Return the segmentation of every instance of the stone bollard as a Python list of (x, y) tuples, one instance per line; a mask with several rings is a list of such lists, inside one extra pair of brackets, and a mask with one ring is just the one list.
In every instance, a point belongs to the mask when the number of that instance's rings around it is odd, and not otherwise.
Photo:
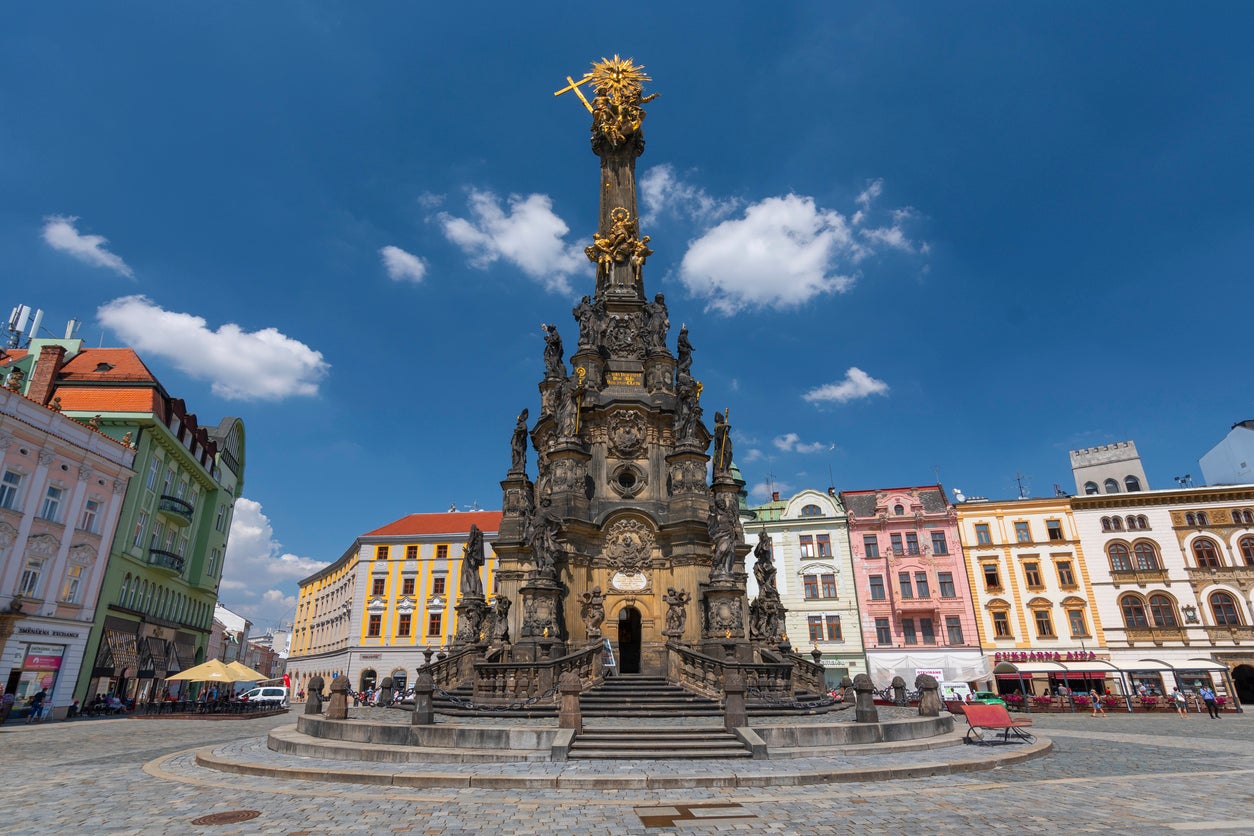
[(577, 735), (583, 731), (580, 703), (580, 696), (582, 689), (582, 685), (579, 675), (573, 671), (567, 671), (560, 676), (558, 686), (560, 694), (559, 729), (572, 729)]
[(322, 691), (325, 686), (324, 679), (320, 676), (314, 676), (309, 681), (307, 685), (307, 695), (304, 714), (321, 714), (323, 699)]
[(942, 705), (939, 693), (939, 685), (933, 676), (926, 674), (920, 674), (915, 681), (915, 688), (920, 691), (919, 700), (919, 715), (925, 717), (939, 717)]
[(381, 683), (377, 699), (377, 705), (384, 707), (390, 706), (393, 698), (393, 681), (391, 677), (384, 677)]
[(433, 698), (434, 686), (432, 678), (429, 673), (419, 672), (416, 677), (414, 685), (414, 707), (410, 725), (431, 725), (435, 724), (433, 705)]
[(908, 704), (908, 700), (906, 696), (905, 680), (900, 676), (895, 676), (891, 682), (891, 687), (893, 694), (893, 702), (898, 705), (904, 705)]
[(743, 679), (739, 671), (733, 668), (726, 671), (724, 678), (723, 689), (725, 693), (725, 716), (724, 725), (726, 730), (730, 731), (747, 725), (747, 712), (745, 698), (746, 687)]
[(350, 682), (346, 676), (340, 675), (335, 678), (330, 686), (331, 696), (325, 714), (327, 719), (340, 720), (348, 719), (348, 703), (347, 693), (350, 688)]
[(874, 691), (872, 679), (866, 674), (859, 674), (854, 679), (854, 687), (856, 691), (855, 722), (864, 723), (879, 723), (878, 713), (874, 703)]
[(856, 702), (856, 690), (854, 687), (853, 680), (847, 675), (842, 678), (839, 686), (845, 703), (853, 706)]

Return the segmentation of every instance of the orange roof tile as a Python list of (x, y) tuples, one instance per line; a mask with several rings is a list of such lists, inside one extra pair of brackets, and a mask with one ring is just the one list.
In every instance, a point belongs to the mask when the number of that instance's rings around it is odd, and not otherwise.
[(160, 397), (156, 389), (148, 387), (134, 388), (116, 388), (112, 387), (92, 388), (57, 386), (52, 397), (60, 397), (63, 411), (77, 411), (98, 413), (105, 412), (143, 412), (154, 413), (158, 412)]
[(468, 532), (471, 524), (475, 524), (487, 535), (493, 535), (498, 532), (502, 516), (500, 511), (473, 511), (419, 514), (411, 514), (379, 528), (365, 533), (363, 537), (449, 534), (452, 537), (463, 535)]
[[(97, 381), (145, 381), (156, 382), (156, 378), (132, 349), (126, 348), (97, 348), (82, 350), (64, 365), (59, 379), (69, 382), (77, 379)], [(102, 364), (107, 364), (113, 368), (98, 370)]]
[(0, 357), (0, 366), (7, 365), (21, 359), (27, 355), (28, 351), (24, 349), (5, 349), (5, 356)]

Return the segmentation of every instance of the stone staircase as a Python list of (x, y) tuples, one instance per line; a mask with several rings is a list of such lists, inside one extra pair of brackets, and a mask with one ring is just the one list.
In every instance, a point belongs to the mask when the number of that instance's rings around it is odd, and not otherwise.
[(720, 702), (690, 692), (681, 687), (667, 683), (666, 678), (637, 675), (621, 675), (606, 678), (601, 684), (583, 693), (580, 698), (580, 709), (585, 718), (611, 717), (618, 718), (717, 717), (723, 716)]
[(710, 759), (750, 758), (753, 754), (737, 736), (719, 726), (699, 726), (665, 727), (636, 725), (623, 727), (586, 727), (573, 741), (567, 755), (569, 759), (594, 759), (613, 760), (636, 759)]

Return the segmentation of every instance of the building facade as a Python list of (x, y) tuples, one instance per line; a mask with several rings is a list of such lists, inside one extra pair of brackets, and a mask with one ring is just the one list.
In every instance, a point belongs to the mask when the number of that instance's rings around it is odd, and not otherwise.
[[(855, 577), (850, 555), (846, 513), (840, 498), (832, 491), (805, 490), (784, 501), (775, 493), (771, 502), (752, 509), (745, 526), (746, 541), (755, 546), (761, 531), (770, 536), (778, 590), (785, 613), (786, 633), (792, 645), (804, 654), (808, 648), (819, 648), (829, 686), (838, 688), (841, 678), (867, 672), (859, 620)], [(750, 600), (759, 594), (756, 581), (751, 571), (747, 589)]]
[(496, 593), (496, 557), (491, 545), (499, 532), (501, 513), (496, 511), (412, 514), (361, 535), (339, 560), (301, 582), (287, 663), (293, 689), (299, 694), (314, 675), (323, 677), (328, 687), (333, 676), (345, 674), (358, 692), (376, 686), (389, 676), (402, 689), (412, 682), (416, 669), (437, 654), (448, 650), (456, 634), (461, 568), (472, 523), (483, 532), (484, 551), (483, 586), (489, 597)]
[(1129, 685), (1163, 695), (1178, 685), (1184, 691), (1194, 691), (1198, 683), (1212, 682), (1219, 694), (1230, 701), (1235, 694), (1244, 705), (1254, 701), (1254, 485), (1150, 491), (1137, 494), (1074, 497), (1075, 522), (1086, 553), (1098, 609), (1102, 614), (1111, 660), (1128, 673)]
[(243, 490), (245, 436), (238, 418), (225, 418), (217, 427), (203, 428), (181, 399), (171, 397), (134, 351), (124, 348), (85, 348), (80, 340), (35, 340), (17, 363), (25, 367), (28, 398), (49, 405), (134, 449), (134, 477), (127, 488), (102, 585), (86, 656), (74, 693), (79, 700), (110, 691), (140, 701), (158, 699), (166, 676), (205, 660), (234, 503)]
[(871, 677), (878, 687), (885, 687), (898, 675), (912, 688), (917, 674), (927, 672), (941, 681), (975, 682), (987, 679), (990, 669), (982, 654), (969, 584), (957, 529), (956, 514), (939, 485), (840, 492), (849, 514), (849, 538), (861, 616), (861, 630)]
[(1148, 484), (1142, 464), (1134, 442), (1130, 440), (1073, 451), (1069, 453), (1077, 493), (1082, 495), (1109, 494), (1147, 490)]
[(65, 716), (85, 655), (112, 543), (136, 452), (128, 446), (22, 395), (16, 388), (0, 387), (0, 650), (0, 685), (20, 701), (45, 690), (57, 718)]
[(1206, 485), (1226, 485), (1254, 484), (1254, 420), (1246, 420), (1234, 424), (1225, 438), (1200, 458), (1199, 463)]
[(1096, 602), (1087, 556), (1072, 513), (1070, 496), (1039, 499), (973, 500), (956, 505), (958, 526), (974, 601), (979, 641), (994, 671), (996, 689), (1007, 694), (1052, 691), (1064, 686), (1075, 691), (1118, 690), (1118, 677), (1111, 665), (1103, 627), (1103, 612)]

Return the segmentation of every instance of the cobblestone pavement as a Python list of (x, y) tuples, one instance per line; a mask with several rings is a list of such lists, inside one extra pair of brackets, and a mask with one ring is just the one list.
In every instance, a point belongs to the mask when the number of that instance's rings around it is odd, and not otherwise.
[[(120, 719), (0, 728), (5, 776), (0, 794), (4, 832), (279, 834), (407, 833), (436, 835), (481, 833), (624, 834), (755, 832), (796, 834), (859, 833), (963, 834), (1063, 832), (1115, 833), (1254, 832), (1254, 712), (1211, 720), (1202, 715), (1113, 715), (1103, 720), (1081, 715), (1036, 715), (1036, 731), (1054, 740), (1054, 752), (1042, 759), (984, 772), (905, 780), (762, 789), (641, 790), (420, 790), (233, 776), (197, 767), (188, 749), (205, 745), (249, 747), (271, 727), (293, 723), (293, 715), (243, 721)], [(237, 824), (196, 825), (200, 816), (241, 810), (259, 811), (257, 818)], [(687, 771), (718, 770), (718, 764), (687, 762)]]

